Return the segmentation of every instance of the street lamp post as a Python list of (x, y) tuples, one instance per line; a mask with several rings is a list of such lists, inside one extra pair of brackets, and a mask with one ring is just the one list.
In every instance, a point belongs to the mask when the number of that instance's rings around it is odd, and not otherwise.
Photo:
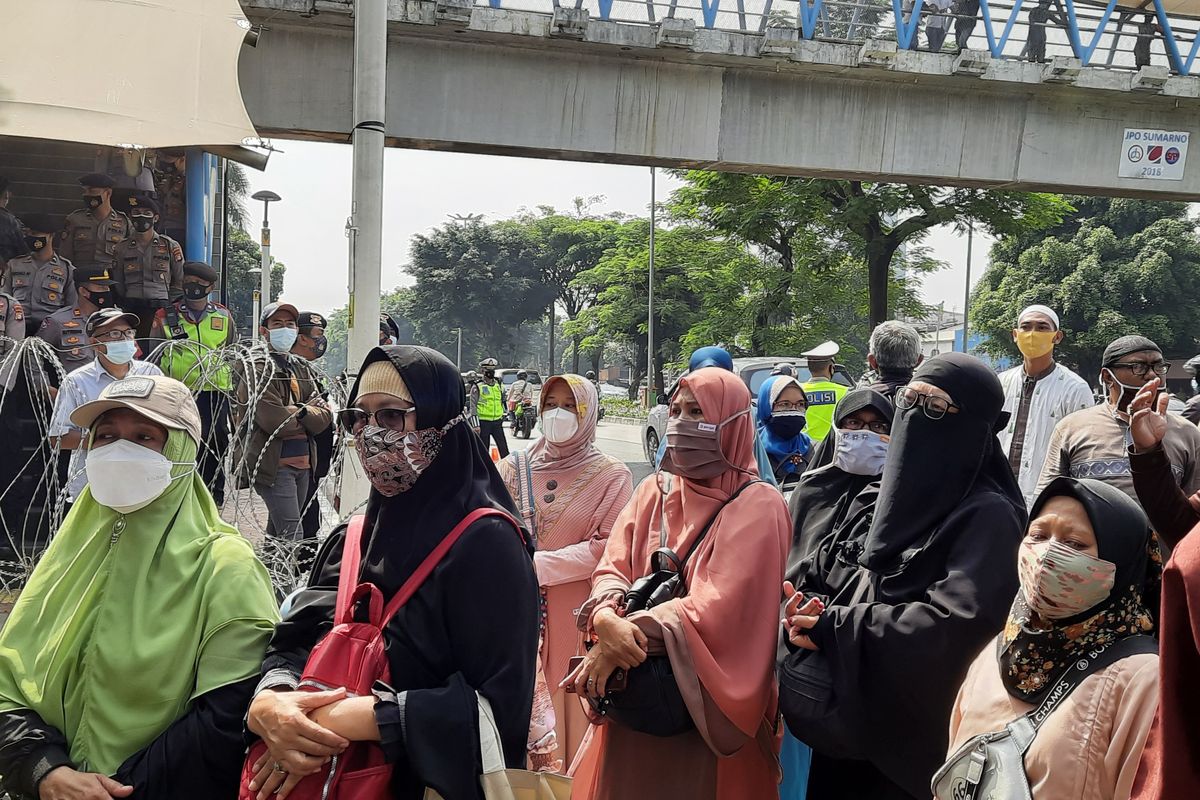
[(973, 239), (973, 222), (968, 225), (966, 264), (966, 274), (964, 296), (963, 321), (963, 337), (962, 352), (967, 353), (969, 349), (968, 341), (969, 331), (969, 308), (971, 289), (971, 278)]
[(260, 296), (255, 308), (251, 331), (255, 330), (259, 322), (262, 308), (270, 303), (271, 291), (271, 276), (269, 209), (269, 204), (283, 199), (277, 194), (267, 189), (253, 194), (251, 199), (263, 202), (264, 208), (260, 242), (261, 252)]

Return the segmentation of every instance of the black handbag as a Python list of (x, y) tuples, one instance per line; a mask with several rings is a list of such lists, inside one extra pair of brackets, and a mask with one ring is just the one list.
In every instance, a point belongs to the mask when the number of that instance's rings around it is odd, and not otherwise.
[[(799, 738), (827, 757), (848, 760), (865, 760), (867, 753), (861, 748), (858, 724), (850, 718), (850, 710), (840, 702), (835, 692), (829, 657), (823, 652), (796, 648), (781, 659), (778, 666), (779, 708), (789, 729)], [(868, 600), (871, 595), (870, 572), (859, 568), (829, 603), (852, 605)]]
[[(627, 728), (642, 733), (662, 737), (679, 735), (694, 729), (695, 725), (682, 696), (668, 655), (653, 655), (625, 675), (625, 687), (619, 691), (610, 691), (599, 702), (593, 701), (593, 708), (600, 714)], [(686, 595), (687, 587), (684, 578), (684, 568), (724, 509), (728, 506), (749, 486), (766, 481), (754, 480), (744, 484), (726, 500), (706, 525), (682, 559), (664, 545), (651, 556), (651, 573), (639, 579), (626, 594), (624, 606), (626, 615), (646, 610)], [(619, 684), (621, 675), (619, 670), (614, 676)], [(662, 533), (665, 541), (665, 524)]]

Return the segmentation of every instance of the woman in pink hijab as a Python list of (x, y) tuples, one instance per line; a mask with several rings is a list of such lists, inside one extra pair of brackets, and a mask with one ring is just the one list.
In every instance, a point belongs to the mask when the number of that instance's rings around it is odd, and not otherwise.
[[(582, 665), (568, 678), (578, 693), (600, 703), (616, 669), (630, 670), (631, 684), (645, 658), (666, 655), (694, 728), (669, 737), (640, 733), (611, 718), (599, 717), (575, 764), (575, 798), (606, 800), (679, 797), (700, 800), (777, 798), (775, 645), (782, 577), (792, 528), (783, 496), (770, 484), (757, 481), (750, 391), (736, 375), (710, 367), (684, 377), (671, 403), (665, 456), (659, 474), (643, 482), (612, 531), (579, 620), (594, 643)], [(664, 545), (679, 555), (687, 552), (698, 539), (700, 543), (683, 567), (687, 593), (651, 608), (623, 615), (625, 596), (634, 583), (651, 572), (651, 554)]]
[(590, 594), (591, 575), (603, 553), (608, 534), (633, 492), (631, 472), (623, 463), (600, 452), (594, 445), (599, 411), (599, 399), (594, 384), (577, 374), (550, 377), (544, 384), (539, 405), (541, 437), (524, 453), (514, 453), (499, 465), (499, 471), (536, 541), (535, 566), (543, 597), (541, 663), (529, 748), (534, 769), (570, 764), (589, 724), (579, 703), (558, 687), (581, 643), (574, 615)]

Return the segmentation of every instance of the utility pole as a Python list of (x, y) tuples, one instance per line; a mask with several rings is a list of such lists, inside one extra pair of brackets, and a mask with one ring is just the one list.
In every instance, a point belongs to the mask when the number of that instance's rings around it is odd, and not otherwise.
[(967, 353), (969, 349), (968, 341), (969, 329), (969, 308), (971, 289), (972, 252), (973, 248), (973, 220), (968, 227), (967, 251), (966, 264), (966, 275), (964, 297), (963, 320), (963, 347), (962, 352)]
[(455, 329), (457, 333), (457, 357), (456, 364), (459, 371), (461, 374), (462, 352), (462, 328), (459, 327)]
[[(353, 153), (352, 206), (346, 229), (350, 238), (349, 271), (349, 317), (347, 369), (352, 382), (357, 376), (357, 370), (368, 352), (377, 345), (380, 312), (387, 49), (387, 0), (354, 0), (354, 90), (352, 142)], [(344, 516), (368, 498), (369, 485), (351, 448), (345, 448), (340, 514)]]
[(545, 377), (553, 376), (556, 372), (555, 345), (555, 336), (556, 314), (554, 300), (551, 300), (549, 311), (549, 366)]
[(648, 407), (653, 407), (655, 398), (655, 363), (654, 284), (655, 240), (656, 216), (656, 168), (650, 167), (650, 214), (649, 249), (648, 316), (648, 332), (647, 355), (648, 359), (647, 390), (646, 400)]

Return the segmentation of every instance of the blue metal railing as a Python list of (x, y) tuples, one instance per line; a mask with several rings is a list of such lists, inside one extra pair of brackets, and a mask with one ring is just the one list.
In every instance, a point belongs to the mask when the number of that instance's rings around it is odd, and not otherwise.
[(979, 0), (977, 14), (960, 13), (959, 1), (947, 8), (951, 0), (475, 0), (477, 5), (548, 12), (559, 5), (588, 9), (594, 19), (654, 25), (668, 18), (694, 20), (698, 28), (760, 34), (769, 27), (792, 27), (805, 39), (861, 42), (871, 38), (893, 38), (901, 49), (926, 49), (931, 20), (949, 29), (943, 50), (951, 53), (957, 50), (955, 28), (970, 29), (964, 46), (984, 50), (997, 59), (1048, 60), (1055, 55), (1072, 56), (1086, 66), (1130, 70), (1149, 64), (1168, 68), (1173, 74), (1188, 75), (1199, 73), (1200, 19), (1167, 14), (1160, 0), (1154, 0), (1137, 10), (1118, 6), (1117, 0)]

